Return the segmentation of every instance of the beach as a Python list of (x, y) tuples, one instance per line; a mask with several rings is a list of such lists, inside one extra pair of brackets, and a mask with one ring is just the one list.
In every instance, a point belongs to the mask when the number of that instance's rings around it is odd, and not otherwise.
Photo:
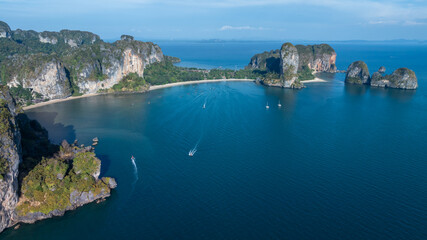
[[(200, 80), (181, 82), (150, 86), (149, 91), (166, 88), (177, 86), (195, 84), (207, 83), (222, 82), (244, 81), (249, 82), (253, 82), (256, 80), (252, 79), (213, 79), (211, 80)], [(108, 94), (106, 93), (89, 93), (91, 94), (86, 94), (79, 96), (74, 96), (62, 99), (55, 99), (44, 102), (37, 103), (32, 105), (23, 107), (23, 111), (44, 106), (51, 104), (77, 99), (96, 96), (104, 94)], [(328, 81), (316, 77), (316, 78), (312, 80), (300, 81), (303, 83), (326, 82)]]

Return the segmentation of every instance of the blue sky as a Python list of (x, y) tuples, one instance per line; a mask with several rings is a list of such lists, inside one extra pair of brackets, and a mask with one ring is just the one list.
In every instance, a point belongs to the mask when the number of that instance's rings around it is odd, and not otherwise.
[(303, 0), (220, 0), (216, 1), (200, 0), (123, 0), (119, 1), (103, 0), (0, 0), (1, 20), (6, 22), (14, 29), (25, 29), (57, 31), (63, 29), (74, 29), (90, 31), (99, 35), (104, 39), (117, 39), (122, 34), (130, 34), (139, 39), (153, 40), (158, 39), (212, 39), (267, 40), (373, 40), (408, 39), (427, 40), (427, 0)]

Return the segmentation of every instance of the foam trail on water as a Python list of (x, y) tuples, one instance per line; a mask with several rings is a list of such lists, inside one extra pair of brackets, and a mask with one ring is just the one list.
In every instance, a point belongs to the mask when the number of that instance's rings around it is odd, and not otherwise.
[(131, 160), (134, 167), (134, 170), (135, 180), (136, 178), (135, 182), (139, 179), (138, 174), (138, 170), (135, 160), (132, 158)]
[(134, 158), (131, 158), (131, 161), (133, 165), (134, 169), (134, 173), (135, 179), (132, 184), (132, 192), (134, 191), (135, 185), (139, 178), (138, 175), (138, 169)]

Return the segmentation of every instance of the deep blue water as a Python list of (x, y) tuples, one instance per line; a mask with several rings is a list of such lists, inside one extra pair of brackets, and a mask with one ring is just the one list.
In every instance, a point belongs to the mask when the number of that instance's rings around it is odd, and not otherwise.
[[(338, 69), (345, 69), (353, 60), (366, 60), (372, 72), (382, 65), (386, 66), (389, 72), (398, 67), (409, 67), (417, 73), (420, 88), (414, 91), (343, 85), (344, 74), (326, 74), (327, 83), (312, 83), (302, 90), (270, 88), (246, 82), (199, 84), (158, 90), (145, 94), (99, 96), (49, 105), (28, 111), (29, 116), (38, 119), (49, 131), (53, 141), (78, 139), (87, 145), (95, 135), (101, 140), (95, 151), (102, 161), (102, 175), (115, 177), (119, 184), (111, 198), (100, 204), (90, 204), (61, 217), (21, 226), (20, 230), (9, 230), (0, 235), (4, 239), (75, 239), (333, 239), (427, 239), (427, 151), (426, 147), (427, 127), (427, 74), (426, 69), (427, 45), (368, 45), (336, 44)], [(159, 43), (165, 54), (181, 57), (185, 66), (229, 67), (246, 65), (254, 52), (279, 48), (281, 43), (260, 42), (239, 44), (233, 43)], [(131, 154), (136, 157), (137, 173), (130, 159)], [(198, 147), (194, 157), (188, 157), (188, 151)], [(277, 106), (279, 99), (283, 106), (280, 110)], [(268, 101), (271, 107), (267, 111), (265, 106)], [(206, 109), (201, 108), (206, 101)]]

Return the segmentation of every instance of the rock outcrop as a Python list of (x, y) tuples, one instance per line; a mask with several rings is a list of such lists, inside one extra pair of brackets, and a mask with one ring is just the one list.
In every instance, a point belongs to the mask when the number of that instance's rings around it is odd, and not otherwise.
[(282, 45), (282, 47), (280, 53), (281, 59), (280, 57), (281, 75), (283, 80), (282, 83), (282, 87), (288, 88), (292, 88), (295, 87), (295, 81), (298, 79), (297, 74), (298, 67), (299, 61), (299, 57), (298, 52), (296, 47), (290, 43), (286, 43)]
[(35, 120), (29, 120), (27, 116), (19, 111), (6, 86), (0, 85), (0, 232), (20, 222), (29, 223), (54, 216), (61, 216), (67, 211), (99, 199), (103, 199), (110, 196), (111, 190), (117, 186), (116, 180), (108, 177), (99, 178), (101, 166), (101, 162), (95, 155), (93, 147), (78, 146), (77, 142), (70, 144), (63, 142), (61, 148), (49, 142), (46, 130)]
[(407, 68), (402, 68), (396, 69), (393, 73), (389, 75), (385, 75), (386, 69), (384, 66), (381, 66), (378, 71), (369, 76), (369, 70), (367, 65), (362, 61), (356, 61), (351, 64), (348, 68), (345, 80), (346, 83), (357, 84), (366, 84), (375, 87), (393, 88), (404, 89), (417, 89), (418, 85), (417, 78), (414, 72)]
[(65, 98), (74, 94), (96, 93), (102, 89), (108, 89), (120, 82), (123, 77), (130, 73), (137, 73), (141, 78), (147, 65), (165, 60), (163, 54), (159, 46), (150, 42), (135, 41), (132, 36), (125, 35), (119, 40), (113, 43), (103, 42), (98, 35), (89, 32), (65, 30), (58, 32), (38, 32), (30, 30), (26, 31), (18, 29), (12, 32), (6, 23), (0, 22), (0, 35), (10, 39), (3, 39), (0, 45), (0, 76), (2, 81), (12, 88), (22, 88), (37, 101), (59, 98)]
[(377, 72), (374, 73), (371, 78), (371, 86), (378, 87), (398, 88), (401, 89), (415, 89), (418, 87), (417, 78), (414, 72), (411, 70), (407, 68), (400, 68), (396, 70), (390, 75), (383, 75), (384, 72), (380, 71), (381, 69)]
[(8, 24), (2, 21), (0, 21), (0, 38), (10, 38), (11, 34), (11, 30)]
[(351, 63), (347, 70), (345, 81), (346, 83), (355, 84), (369, 84), (370, 82), (370, 77), (369, 70), (365, 62), (361, 61), (358, 61)]
[(16, 216), (15, 210), (18, 200), (18, 169), (21, 159), (21, 136), (15, 119), (16, 115), (16, 107), (14, 101), (6, 89), (0, 85), (0, 163), (0, 232), (12, 225)]
[(311, 45), (297, 45), (295, 46), (290, 43), (285, 43), (280, 50), (274, 50), (254, 55), (251, 59), (250, 63), (244, 68), (248, 69), (266, 71), (268, 77), (262, 79), (262, 83), (269, 86), (276, 86), (288, 88), (301, 88), (304, 86), (299, 80), (310, 80), (315, 78), (312, 71), (319, 72), (336, 72), (337, 70), (335, 63), (337, 55), (333, 48), (327, 44)]
[[(66, 70), (63, 64), (57, 58), (47, 59), (43, 59), (42, 61), (38, 62), (32, 58), (26, 58), (22, 56), (15, 56), (13, 62), (14, 66), (22, 70), (16, 75), (12, 79), (8, 84), (9, 87), (15, 87), (22, 86), (23, 88), (27, 88), (36, 93), (40, 94), (47, 99), (51, 99), (66, 98), (72, 94), (69, 80), (67, 79)], [(31, 65), (36, 67), (26, 72), (26, 67)]]
[(336, 72), (337, 69), (335, 64), (337, 55), (333, 48), (327, 44), (321, 44), (317, 45), (306, 45), (308, 46), (300, 45), (294, 46), (297, 48), (299, 56), (299, 61), (298, 70), (300, 71), (304, 66), (308, 66), (309, 68), (318, 72)]
[(265, 52), (258, 54), (254, 55), (251, 59), (249, 65), (245, 68), (249, 69), (253, 69), (266, 70), (272, 72), (280, 73), (280, 50), (272, 50), (269, 52)]

